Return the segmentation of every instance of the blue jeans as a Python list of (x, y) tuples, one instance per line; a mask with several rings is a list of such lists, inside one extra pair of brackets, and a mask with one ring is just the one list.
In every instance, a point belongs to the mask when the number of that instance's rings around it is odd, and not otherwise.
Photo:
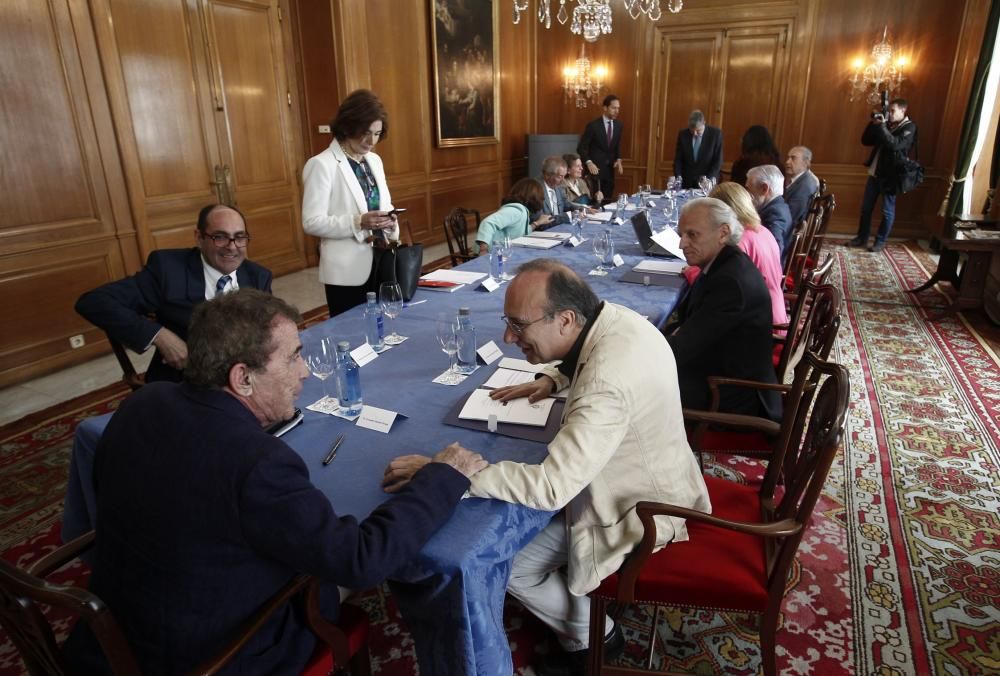
[(871, 228), (871, 219), (875, 204), (880, 194), (882, 195), (882, 220), (876, 236), (875, 244), (884, 243), (888, 237), (894, 223), (896, 199), (896, 194), (883, 194), (878, 181), (875, 177), (869, 176), (866, 183), (862, 204), (859, 226), (856, 237), (863, 243), (867, 242)]

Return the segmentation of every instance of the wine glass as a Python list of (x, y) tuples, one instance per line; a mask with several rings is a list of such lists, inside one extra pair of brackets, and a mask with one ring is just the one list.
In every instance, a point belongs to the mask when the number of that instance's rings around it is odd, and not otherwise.
[[(394, 282), (383, 282), (380, 286), (378, 295), (381, 308), (385, 316), (392, 320), (400, 316), (403, 305), (403, 299), (401, 289), (398, 283)], [(398, 334), (395, 329), (395, 324), (393, 320), (393, 330), (392, 334), (386, 337), (385, 342), (390, 345), (396, 345), (402, 342), (403, 337)]]
[(457, 329), (455, 317), (447, 313), (439, 313), (436, 318), (436, 324), (437, 338), (442, 350), (449, 356), (449, 367), (448, 372), (454, 372), (455, 368), (455, 358), (458, 348), (456, 330)]
[(598, 258), (597, 274), (602, 276), (607, 274), (604, 265), (605, 261), (612, 255), (613, 249), (613, 244), (609, 232), (603, 232), (593, 238), (592, 246), (594, 254)]
[(698, 184), (700, 189), (707, 195), (710, 191), (709, 180), (706, 176), (700, 176), (698, 180)]
[(321, 339), (316, 347), (306, 355), (305, 360), (312, 374), (316, 377), (321, 380), (324, 396), (328, 396), (326, 381), (334, 372), (336, 367), (336, 348), (332, 337), (328, 336)]

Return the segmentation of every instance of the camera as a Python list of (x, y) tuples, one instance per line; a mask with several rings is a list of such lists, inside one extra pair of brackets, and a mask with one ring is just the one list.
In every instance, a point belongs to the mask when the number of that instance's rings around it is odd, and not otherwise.
[(883, 90), (880, 96), (880, 111), (872, 112), (871, 117), (874, 122), (883, 122), (889, 118), (889, 94), (888, 90)]

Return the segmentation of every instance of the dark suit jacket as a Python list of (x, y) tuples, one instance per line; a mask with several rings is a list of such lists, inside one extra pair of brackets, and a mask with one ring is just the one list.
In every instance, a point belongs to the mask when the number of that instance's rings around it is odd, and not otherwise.
[(776, 197), (757, 209), (762, 224), (771, 232), (779, 246), (782, 263), (785, 262), (793, 232), (793, 223), (789, 207), (782, 197)]
[[(686, 408), (708, 409), (711, 401), (707, 378), (714, 375), (775, 383), (776, 377), (772, 359), (773, 346), (771, 301), (763, 277), (749, 257), (735, 246), (725, 246), (706, 272), (702, 272), (678, 309), (678, 322), (666, 328), (667, 338), (676, 359), (682, 404)], [(720, 411), (764, 416), (779, 421), (782, 408), (777, 392), (764, 392), (747, 388), (722, 387), (721, 392)]]
[(808, 212), (809, 206), (812, 198), (819, 188), (819, 180), (810, 170), (806, 170), (785, 188), (783, 197), (789, 208), (792, 223), (795, 227), (804, 220)]
[[(144, 268), (133, 276), (107, 284), (81, 295), (74, 308), (82, 316), (134, 351), (143, 352), (160, 328), (165, 327), (186, 341), (193, 308), (205, 300), (205, 282), (200, 250), (196, 247), (189, 249), (166, 249), (152, 252)], [(253, 288), (270, 292), (272, 276), (269, 270), (246, 259), (235, 272), (239, 288)], [(181, 381), (181, 372), (165, 364), (160, 355), (155, 353), (146, 375), (146, 382), (158, 380)]]
[(568, 223), (570, 219), (565, 212), (573, 207), (566, 200), (562, 187), (555, 188), (554, 191), (557, 204), (557, 210), (553, 212), (550, 205), (548, 194), (548, 187), (543, 183), (543, 191), (544, 197), (542, 213), (554, 216), (553, 220), (548, 227), (560, 224)]
[[(609, 146), (603, 115), (587, 124), (577, 146), (577, 151), (585, 166), (587, 161), (593, 161), (600, 171), (601, 178), (614, 177), (613, 165), (620, 157), (620, 145), (623, 126), (621, 121), (615, 119), (612, 124), (612, 139)], [(605, 199), (611, 199), (611, 195), (605, 195)]]
[[(223, 390), (199, 390), (186, 384), (154, 383), (141, 388), (127, 399), (112, 418), (96, 451), (94, 476), (98, 508), (96, 561), (89, 588), (107, 603), (124, 632), (144, 674), (184, 674), (231, 639), (239, 625), (294, 576), (303, 571), (344, 587), (364, 589), (374, 586), (411, 558), (448, 518), (470, 484), (464, 476), (445, 464), (431, 463), (417, 473), (409, 485), (360, 523), (352, 516), (338, 517), (327, 498), (311, 484), (304, 460), (280, 439), (268, 435), (248, 409)], [(226, 673), (268, 674), (300, 673), (316, 641), (293, 604), (279, 610), (232, 662)], [(93, 636), (79, 624), (65, 649), (75, 664), (87, 664), (76, 673), (93, 673)], [(340, 597), (327, 602), (324, 609), (335, 620)]]
[(718, 128), (706, 125), (699, 150), (698, 160), (695, 161), (693, 153), (693, 134), (689, 128), (682, 129), (678, 134), (673, 170), (674, 175), (682, 177), (684, 189), (698, 188), (698, 179), (702, 176), (718, 179), (720, 175), (722, 161), (722, 131)]

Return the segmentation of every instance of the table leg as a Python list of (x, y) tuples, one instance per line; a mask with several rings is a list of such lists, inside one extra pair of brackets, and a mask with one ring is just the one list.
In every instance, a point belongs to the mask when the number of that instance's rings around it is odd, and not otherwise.
[(943, 246), (937, 269), (925, 283), (907, 291), (911, 293), (917, 293), (923, 291), (932, 287), (939, 282), (944, 281), (952, 282), (957, 284), (958, 280), (958, 268), (959, 256), (958, 252)]

